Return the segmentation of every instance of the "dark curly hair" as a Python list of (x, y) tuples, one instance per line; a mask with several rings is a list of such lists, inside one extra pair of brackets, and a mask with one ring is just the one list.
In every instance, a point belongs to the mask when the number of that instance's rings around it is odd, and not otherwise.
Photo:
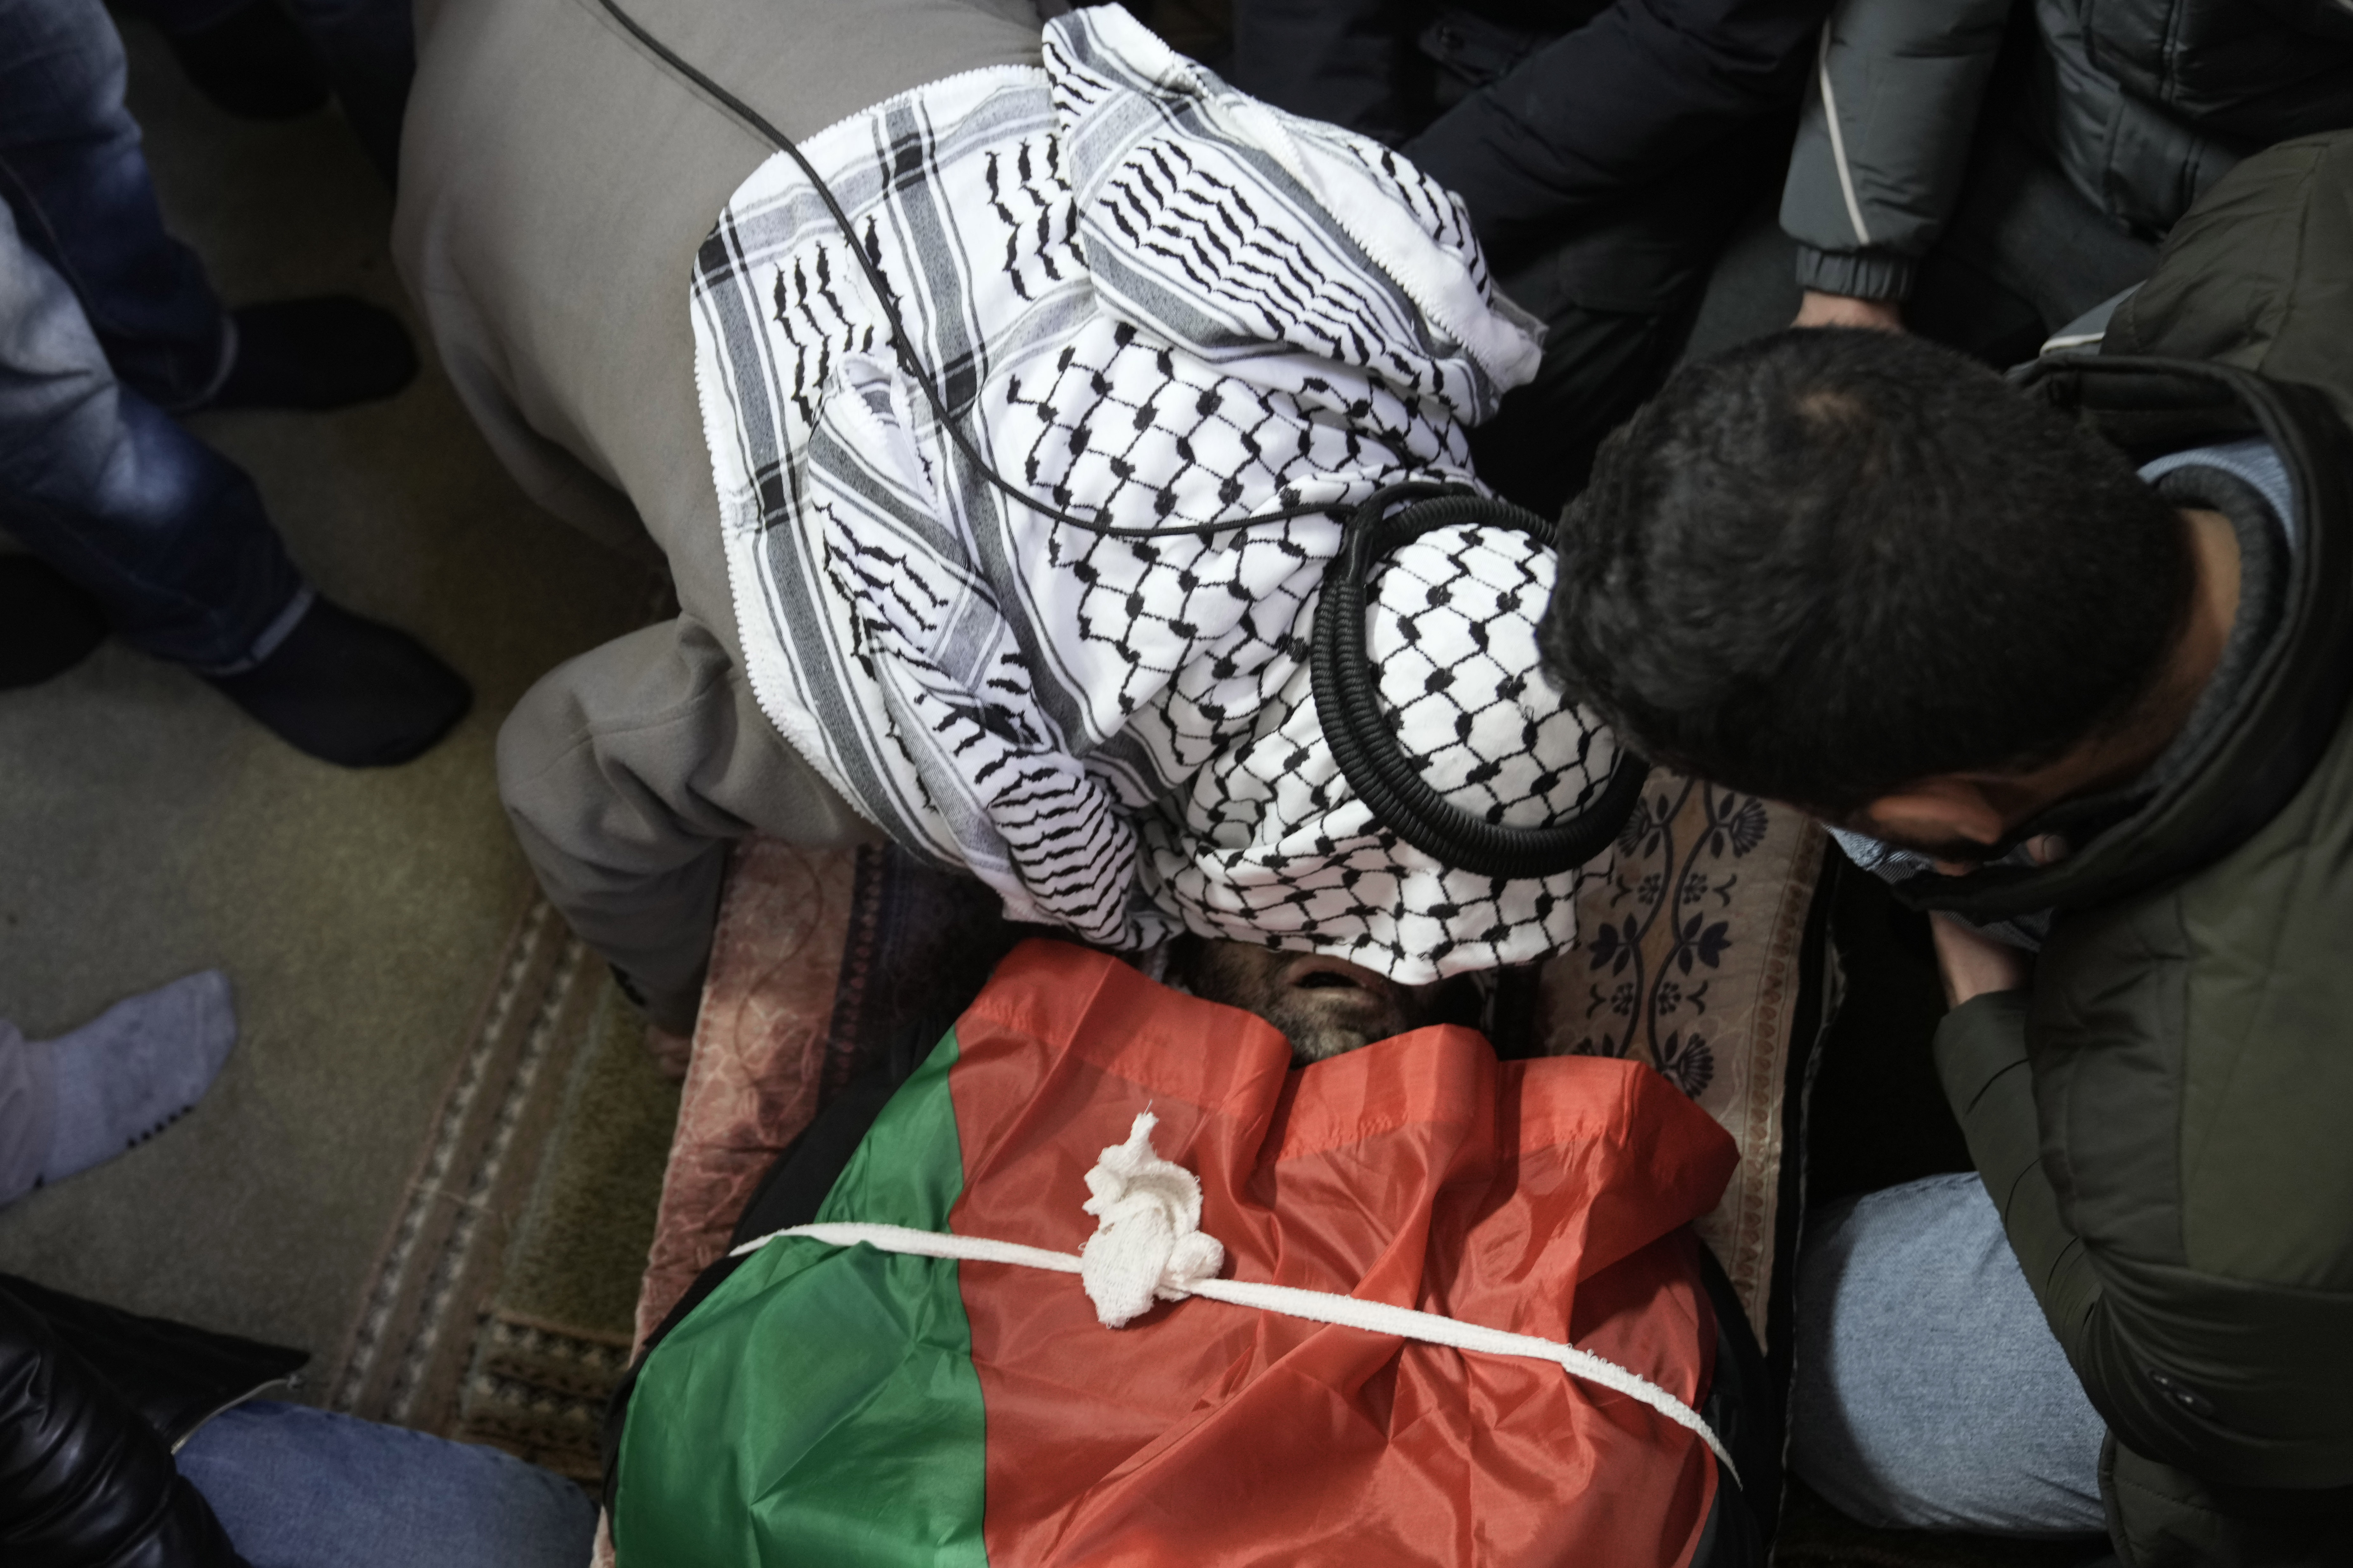
[(2125, 721), (2153, 686), (2188, 612), (2194, 574), (2184, 525), (2113, 447), (1975, 363), (1914, 337), (1864, 330), (1788, 331), (1684, 369), (1600, 448), (1588, 488), (1563, 513), (1557, 585), (1540, 634), (1546, 667), (1571, 698), (1587, 703), (1653, 759), (1837, 819), (1900, 785), (1943, 773), (2034, 767)]

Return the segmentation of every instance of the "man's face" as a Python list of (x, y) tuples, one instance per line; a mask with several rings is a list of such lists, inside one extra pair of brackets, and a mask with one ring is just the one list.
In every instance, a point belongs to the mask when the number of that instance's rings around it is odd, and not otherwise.
[(1401, 986), (1367, 969), (1333, 958), (1286, 952), (1239, 942), (1191, 939), (1174, 956), (1170, 974), (1200, 997), (1252, 1011), (1282, 1032), (1291, 1044), (1297, 1061), (1322, 1060), (1414, 1028), (1439, 1023), (1476, 1024), (1478, 997), (1474, 986), (1462, 976), (1414, 987)]
[(1842, 829), (1862, 834), (1893, 848), (1917, 854), (1933, 863), (1938, 871), (1948, 876), (1966, 875), (2005, 856), (2014, 845), (2009, 838), (1990, 844), (1955, 835), (1928, 837), (1905, 826), (1890, 826), (1868, 809), (1831, 825)]
[[(1873, 801), (1834, 825), (1926, 857), (1945, 875), (1966, 875), (1982, 866), (2000, 861), (2032, 837), (2032, 825), (2071, 797), (2098, 793), (2134, 774), (2131, 764), (2116, 765), (2099, 744), (2087, 743), (2051, 764), (2037, 769), (1942, 775), (1923, 780)], [(2038, 861), (2055, 858), (2047, 843)]]

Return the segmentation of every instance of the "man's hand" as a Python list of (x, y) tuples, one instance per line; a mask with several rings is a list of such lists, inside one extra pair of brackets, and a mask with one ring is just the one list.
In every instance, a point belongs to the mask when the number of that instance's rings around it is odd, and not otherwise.
[(686, 1078), (691, 1056), (692, 1036), (674, 1034), (649, 1021), (645, 1028), (644, 1044), (659, 1074), (672, 1082), (681, 1082)]
[(1869, 300), (1810, 290), (1804, 291), (1799, 310), (1792, 324), (1797, 327), (1861, 327), (1901, 332), (1904, 329), (1901, 301), (1887, 300)]
[(2031, 976), (2031, 956), (2021, 950), (1993, 938), (1943, 912), (1931, 912), (1930, 924), (1947, 1005), (1957, 1007), (1980, 994), (2023, 988)]

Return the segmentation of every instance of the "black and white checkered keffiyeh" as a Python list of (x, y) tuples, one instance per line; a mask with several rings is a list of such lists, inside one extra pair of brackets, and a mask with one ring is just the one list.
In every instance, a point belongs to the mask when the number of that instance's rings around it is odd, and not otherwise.
[[(804, 142), (891, 287), (920, 361), (997, 471), (1059, 508), (1168, 533), (1124, 540), (1054, 523), (991, 489), (951, 446), (891, 354), (887, 320), (807, 182), (779, 154), (740, 187), (697, 257), (692, 299), (698, 374), (743, 641), (755, 694), (782, 732), (851, 802), (902, 845), (990, 882), (1013, 917), (1133, 947), (1185, 927), (1348, 957), (1409, 983), (1538, 956), (1570, 941), (1575, 874), (1508, 880), (1450, 871), (1375, 826), (1336, 771), (1317, 726), (1305, 654), (1321, 574), (1341, 535), (1333, 514), (1215, 532), (1216, 523), (1303, 501), (1345, 509), (1400, 479), (1469, 479), (1464, 430), (1535, 368), (1535, 333), (1491, 288), (1458, 203), (1388, 150), (1235, 94), (1110, 5), (1071, 14), (1048, 27), (1045, 68), (976, 70), (887, 102)], [(1609, 738), (1538, 684), (1533, 631), (1550, 588), (1550, 552), (1514, 533), (1452, 528), (1407, 546), (1377, 576), (1367, 641), (1407, 751), (1458, 805), (1512, 825), (1539, 825), (1598, 793), (1614, 755)]]

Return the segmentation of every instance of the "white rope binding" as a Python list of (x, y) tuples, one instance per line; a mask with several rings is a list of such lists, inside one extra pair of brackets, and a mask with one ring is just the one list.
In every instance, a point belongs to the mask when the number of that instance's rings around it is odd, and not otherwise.
[(888, 1253), (1003, 1264), (1080, 1276), (1105, 1326), (1119, 1328), (1158, 1300), (1198, 1297), (1318, 1322), (1480, 1353), (1549, 1362), (1571, 1374), (1638, 1401), (1700, 1437), (1737, 1485), (1738, 1472), (1724, 1445), (1701, 1415), (1670, 1392), (1610, 1361), (1567, 1344), (1463, 1322), (1440, 1315), (1324, 1291), (1214, 1278), (1224, 1258), (1222, 1245), (1198, 1230), (1200, 1187), (1192, 1173), (1155, 1155), (1149, 1138), (1157, 1120), (1149, 1111), (1137, 1115), (1127, 1143), (1108, 1147), (1086, 1178), (1092, 1195), (1083, 1209), (1098, 1216), (1098, 1230), (1079, 1256), (1004, 1241), (885, 1225), (822, 1222), (779, 1230), (734, 1248), (731, 1256), (745, 1256), (779, 1238), (798, 1237), (843, 1247), (865, 1245)]

